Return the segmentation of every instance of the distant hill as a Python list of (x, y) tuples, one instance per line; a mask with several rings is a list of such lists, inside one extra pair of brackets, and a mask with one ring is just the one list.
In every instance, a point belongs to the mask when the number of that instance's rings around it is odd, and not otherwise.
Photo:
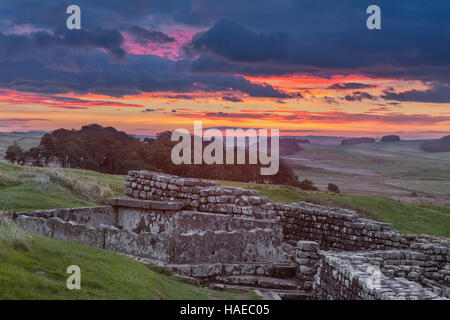
[(437, 140), (426, 141), (422, 143), (421, 142), (420, 149), (421, 149), (426, 152), (433, 153), (450, 152), (450, 135), (449, 135)]
[(296, 142), (302, 144), (310, 144), (311, 142), (307, 139), (303, 139), (299, 138), (301, 139), (296, 139)]
[(386, 135), (388, 136), (383, 136), (381, 140), (381, 142), (396, 142), (401, 141), (400, 137), (397, 135)]
[(24, 150), (28, 150), (39, 145), (40, 141), (42, 137), (45, 133), (44, 131), (31, 131), (27, 132), (0, 132), (0, 160), (5, 156), (5, 154), (7, 147), (16, 143)]
[(313, 135), (309, 136), (297, 137), (298, 140), (302, 138), (309, 141), (311, 145), (312, 144), (330, 146), (336, 146), (340, 145), (341, 141), (345, 139), (346, 139), (346, 137), (326, 136), (311, 136)]
[(298, 145), (298, 142), (295, 137), (291, 137), (293, 138), (283, 138), (279, 140), (279, 151), (281, 156), (291, 155), (295, 154), (300, 151), (304, 149)]
[(373, 138), (369, 138), (366, 137), (362, 138), (351, 138), (342, 140), (341, 143), (342, 146), (349, 145), (356, 145), (366, 143), (374, 143), (377, 141)]

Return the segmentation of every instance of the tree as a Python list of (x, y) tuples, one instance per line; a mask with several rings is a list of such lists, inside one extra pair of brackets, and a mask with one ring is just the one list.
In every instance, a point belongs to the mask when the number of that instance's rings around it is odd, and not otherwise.
[[(157, 134), (156, 140), (147, 138), (142, 141), (126, 134), (111, 127), (106, 128), (96, 124), (84, 126), (79, 131), (62, 129), (56, 130), (50, 134), (46, 134), (41, 140), (40, 145), (25, 154), (27, 161), (37, 166), (44, 166), (54, 163), (63, 167), (78, 168), (113, 174), (125, 174), (131, 170), (153, 170), (188, 177), (249, 182), (268, 183), (298, 185), (298, 179), (290, 168), (280, 159), (278, 174), (271, 176), (261, 176), (261, 164), (237, 164), (237, 149), (235, 145), (235, 164), (216, 164), (210, 165), (202, 164), (190, 165), (186, 164), (176, 165), (172, 163), (171, 158), (172, 147), (178, 142), (170, 140), (171, 131), (166, 131)], [(203, 141), (204, 147), (211, 142)], [(11, 150), (11, 159), (16, 159), (13, 155)], [(247, 157), (249, 152), (246, 148)]]
[(25, 156), (23, 151), (20, 146), (16, 143), (14, 143), (14, 144), (8, 147), (5, 155), (5, 159), (12, 163), (24, 164), (25, 162)]
[(318, 188), (314, 186), (313, 182), (310, 180), (306, 179), (302, 181), (298, 184), (298, 188), (299, 187), (304, 190), (315, 191), (319, 190), (318, 189)]
[(336, 184), (330, 183), (329, 183), (327, 187), (327, 190), (330, 192), (336, 193), (340, 193), (340, 189), (339, 188)]

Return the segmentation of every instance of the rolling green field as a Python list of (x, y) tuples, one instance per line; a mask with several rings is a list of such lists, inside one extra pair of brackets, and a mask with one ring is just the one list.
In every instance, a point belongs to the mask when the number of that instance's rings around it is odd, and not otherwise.
[(346, 193), (379, 195), (408, 202), (426, 202), (438, 204), (450, 205), (450, 152), (440, 153), (426, 153), (419, 148), (421, 140), (365, 144), (349, 146), (300, 145), (305, 149), (295, 155), (287, 157), (286, 160), (300, 179), (311, 179), (320, 189), (325, 189), (328, 183), (335, 183)]

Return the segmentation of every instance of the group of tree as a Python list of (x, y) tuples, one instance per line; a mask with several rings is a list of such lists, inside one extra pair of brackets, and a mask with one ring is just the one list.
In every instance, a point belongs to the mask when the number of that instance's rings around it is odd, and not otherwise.
[[(43, 136), (39, 145), (25, 152), (17, 144), (10, 146), (7, 150), (5, 160), (22, 165), (45, 166), (55, 165), (67, 168), (77, 168), (112, 174), (125, 174), (130, 170), (152, 170), (187, 177), (275, 184), (286, 184), (298, 186), (299, 180), (281, 158), (278, 174), (271, 176), (264, 176), (260, 174), (261, 164), (188, 164), (174, 165), (171, 160), (171, 150), (177, 142), (171, 141), (171, 131), (166, 131), (158, 134), (156, 138), (147, 138), (141, 140), (110, 127), (103, 127), (93, 123), (78, 130), (59, 129)], [(206, 144), (211, 142), (202, 142)]]
[(380, 142), (397, 142), (401, 141), (401, 138), (397, 135), (387, 135), (382, 137)]
[(425, 141), (421, 143), (420, 148), (424, 151), (430, 153), (450, 152), (450, 135), (442, 137), (442, 138), (437, 140)]

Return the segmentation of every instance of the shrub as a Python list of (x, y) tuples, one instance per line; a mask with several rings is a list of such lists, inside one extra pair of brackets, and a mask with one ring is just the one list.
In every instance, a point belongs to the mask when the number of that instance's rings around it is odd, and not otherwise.
[(0, 212), (0, 241), (5, 243), (9, 246), (16, 250), (20, 250), (29, 251), (32, 241), (32, 236), (27, 232), (22, 229), (9, 219)]
[(51, 189), (52, 188), (66, 189), (68, 190), (81, 199), (89, 201), (93, 201), (100, 204), (107, 204), (108, 199), (113, 196), (113, 192), (109, 186), (100, 184), (96, 182), (89, 182), (81, 181), (75, 178), (66, 175), (62, 169), (49, 169), (42, 175), (36, 178), (35, 181), (42, 187)]
[(318, 189), (318, 188), (314, 186), (313, 182), (310, 180), (306, 179), (300, 182), (299, 181), (298, 187), (302, 189), (302, 190), (317, 191)]
[(330, 183), (329, 183), (327, 187), (327, 190), (330, 192), (336, 193), (340, 193), (340, 189), (339, 188), (336, 184)]

